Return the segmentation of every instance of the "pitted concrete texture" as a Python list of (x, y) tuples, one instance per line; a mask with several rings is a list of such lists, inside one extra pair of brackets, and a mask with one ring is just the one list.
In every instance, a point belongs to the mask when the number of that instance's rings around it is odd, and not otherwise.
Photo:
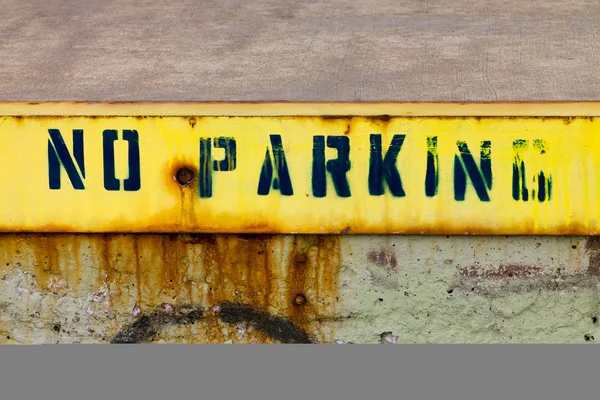
[(593, 0), (560, 1), (556, 0), (525, 1), (411, 0), (291, 0), (207, 0), (203, 1), (107, 0), (3, 0), (0, 30), (0, 100), (56, 100), (107, 101), (140, 100), (249, 101), (442, 101), (591, 100), (600, 98), (599, 51), (600, 2)]
[(600, 340), (600, 274), (600, 244), (595, 238), (565, 237), (321, 236), (173, 235), (2, 235), (0, 250), (0, 343), (281, 343), (593, 343)]
[(531, 343), (594, 342), (600, 333), (598, 322), (600, 279), (595, 271), (597, 246), (595, 239), (556, 237), (368, 237), (349, 239), (347, 243), (366, 250), (366, 259), (354, 256), (347, 260), (341, 274), (345, 321), (335, 333), (344, 339), (360, 343), (378, 341), (378, 333), (391, 332), (398, 343)]

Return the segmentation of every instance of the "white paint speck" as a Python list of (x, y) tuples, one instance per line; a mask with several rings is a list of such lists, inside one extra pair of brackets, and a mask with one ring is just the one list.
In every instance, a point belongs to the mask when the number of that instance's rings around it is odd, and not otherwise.
[(164, 312), (167, 314), (173, 314), (175, 310), (174, 306), (172, 304), (168, 303), (164, 303), (163, 306)]
[(389, 332), (384, 332), (380, 335), (381, 341), (381, 343), (391, 343), (396, 344), (398, 340), (398, 336), (393, 335), (391, 331)]
[(138, 304), (139, 303), (135, 303), (133, 310), (133, 315), (134, 317), (138, 317), (141, 313), (141, 310)]
[(246, 328), (242, 326), (237, 326), (237, 328), (236, 328), (238, 333), (237, 338), (238, 341), (241, 340), (244, 336), (246, 332)]

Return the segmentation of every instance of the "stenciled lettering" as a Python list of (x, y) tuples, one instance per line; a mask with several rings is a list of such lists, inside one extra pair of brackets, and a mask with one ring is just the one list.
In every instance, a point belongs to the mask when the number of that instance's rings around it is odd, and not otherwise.
[(257, 193), (264, 196), (269, 194), (271, 188), (279, 190), (282, 195), (289, 196), (293, 195), (293, 189), (281, 137), (281, 135), (275, 134), (270, 135), (271, 150), (267, 147), (263, 164), (260, 173)]
[(455, 155), (454, 162), (454, 196), (457, 201), (465, 201), (467, 181), (467, 176), (469, 177), (478, 196), (481, 201), (490, 201), (488, 190), (492, 189), (491, 147), (491, 141), (481, 141), (480, 152), (480, 166), (477, 165), (467, 145), (464, 141), (457, 141), (457, 145), (460, 155)]
[[(236, 140), (232, 137), (218, 137), (216, 138), (201, 138), (199, 141), (199, 148), (200, 152), (199, 159), (199, 194), (200, 198), (209, 198), (213, 196), (212, 185), (212, 177), (213, 171), (232, 171), (236, 169), (237, 165), (237, 149)], [(212, 160), (212, 142), (215, 148), (223, 148), (225, 153), (224, 160)]]
[[(139, 136), (137, 130), (123, 130), (122, 135), (122, 139), (128, 142), (128, 177), (123, 180), (123, 187), (124, 191), (138, 191), (141, 187), (140, 155), (139, 146)], [(104, 174), (104, 186), (106, 190), (113, 191), (120, 191), (120, 180), (116, 178), (115, 167), (115, 156), (114, 145), (116, 140), (118, 140), (118, 131), (113, 129), (109, 129), (103, 131), (103, 152)]]
[(85, 169), (84, 154), (84, 133), (82, 129), (74, 129), (72, 133), (73, 141), (73, 155), (72, 157), (59, 129), (48, 129), (50, 138), (48, 141), (48, 162), (49, 188), (55, 190), (61, 188), (61, 166), (64, 168), (71, 183), (76, 190), (84, 190)]
[(438, 192), (439, 178), (439, 159), (437, 149), (437, 144), (438, 136), (432, 137), (427, 137), (427, 151), (426, 164), (425, 187), (425, 192), (426, 196), (431, 197), (435, 196)]
[(327, 147), (337, 149), (337, 158), (332, 160), (325, 161), (325, 136), (313, 136), (313, 143), (312, 187), (313, 196), (319, 198), (326, 197), (327, 191), (326, 170), (330, 173), (337, 196), (342, 197), (350, 197), (351, 193), (349, 183), (346, 175), (352, 166), (349, 158), (350, 150), (350, 144), (348, 136), (327, 136)]
[(384, 157), (382, 158), (382, 134), (370, 134), (370, 158), (368, 178), (368, 186), (370, 195), (379, 196), (384, 194), (384, 180), (386, 181), (392, 195), (396, 197), (402, 197), (406, 195), (397, 166), (397, 158), (405, 139), (406, 135), (402, 134), (395, 134), (392, 139), (391, 143)]
[[(324, 198), (328, 196), (328, 184), (332, 184), (336, 197), (347, 198), (352, 196), (350, 173), (352, 167), (350, 137), (346, 135), (313, 135), (312, 140), (312, 161), (305, 157), (305, 161), (293, 167), (306, 170), (312, 168), (305, 176), (310, 182), (313, 197)], [(108, 191), (139, 191), (142, 186), (140, 143), (139, 132), (134, 129), (104, 129), (102, 133), (102, 161), (104, 189)], [(515, 201), (551, 201), (553, 188), (553, 176), (548, 170), (538, 166), (549, 150), (548, 142), (541, 139), (517, 139), (512, 142), (512, 196)], [(454, 200), (460, 202), (466, 199), (468, 185), (472, 187), (480, 202), (490, 202), (493, 184), (492, 165), (492, 140), (479, 140), (479, 158), (471, 149), (464, 140), (452, 141), (450, 145), (456, 144), (455, 150), (441, 156), (443, 160), (448, 160), (452, 172)], [(368, 164), (359, 167), (368, 168), (367, 187), (370, 196), (381, 196), (387, 193), (396, 198), (407, 196), (398, 164), (398, 158), (405, 144), (407, 134), (394, 134), (388, 144), (383, 143), (382, 134), (369, 134)], [(52, 128), (48, 130), (47, 152), (48, 158), (48, 185), (51, 190), (57, 190), (64, 186), (60, 179), (66, 175), (74, 190), (85, 190), (86, 170), (84, 148), (84, 129), (71, 129), (72, 140), (67, 144), (60, 129)], [(199, 137), (198, 196), (203, 199), (213, 197), (213, 177), (216, 172), (234, 171), (237, 167), (237, 143), (235, 137)], [(258, 178), (257, 195), (266, 196), (276, 189), (282, 196), (294, 196), (294, 190), (281, 134), (270, 134)], [(423, 179), (425, 197), (433, 197), (439, 195), (440, 173), (445, 167), (440, 164), (440, 142), (437, 135), (423, 137), (426, 142), (426, 152), (419, 155), (417, 162), (425, 162), (424, 174), (415, 178)], [(115, 148), (119, 139), (127, 142), (127, 177), (116, 177), (116, 163), (121, 161), (116, 159)], [(215, 149), (223, 149), (223, 157), (213, 158)], [(416, 158), (414, 150), (406, 155)], [(337, 155), (328, 158), (327, 152)]]

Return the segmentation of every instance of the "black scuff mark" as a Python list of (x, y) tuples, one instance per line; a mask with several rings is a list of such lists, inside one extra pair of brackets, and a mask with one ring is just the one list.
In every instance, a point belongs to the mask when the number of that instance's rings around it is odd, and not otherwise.
[[(225, 302), (219, 306), (218, 316), (223, 323), (234, 324), (244, 322), (254, 325), (255, 329), (263, 332), (272, 340), (286, 344), (304, 344), (313, 343), (306, 331), (299, 327), (287, 318), (276, 316), (264, 311), (258, 310), (248, 304)], [(204, 319), (204, 314), (201, 306), (184, 305), (177, 308), (160, 308), (153, 312), (142, 315), (131, 323), (126, 325), (111, 339), (111, 343), (120, 344), (149, 343), (153, 341), (158, 333), (169, 326), (194, 324)]]

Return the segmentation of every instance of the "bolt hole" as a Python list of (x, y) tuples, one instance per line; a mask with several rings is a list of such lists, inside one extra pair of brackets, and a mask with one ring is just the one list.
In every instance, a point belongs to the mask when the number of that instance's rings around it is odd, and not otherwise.
[(175, 178), (177, 182), (181, 187), (185, 187), (190, 185), (193, 181), (194, 177), (194, 171), (189, 168), (185, 167), (181, 167), (176, 173)]
[(295, 304), (300, 306), (305, 304), (307, 300), (305, 296), (302, 294), (297, 294), (294, 299), (294, 302)]
[(448, 288), (447, 293), (452, 294), (453, 293), (453, 289), (449, 289)]
[(298, 253), (297, 255), (296, 253), (295, 259), (297, 263), (305, 263), (306, 261), (306, 254), (302, 253)]

